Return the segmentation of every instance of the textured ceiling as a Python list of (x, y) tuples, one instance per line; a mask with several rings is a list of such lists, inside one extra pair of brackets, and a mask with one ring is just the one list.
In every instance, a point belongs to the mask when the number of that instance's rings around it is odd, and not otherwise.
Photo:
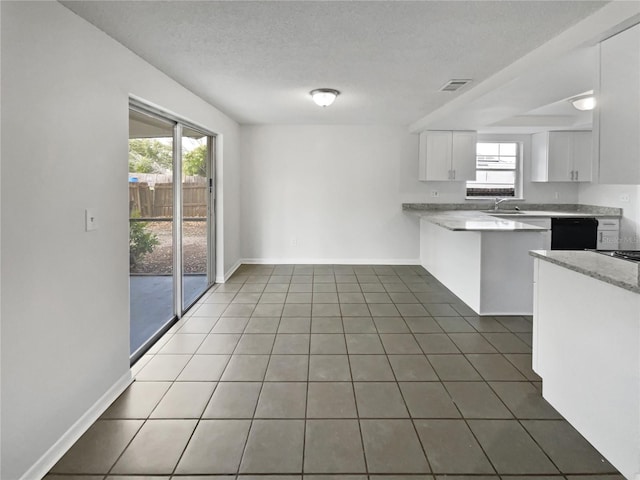
[[(474, 82), (461, 91), (469, 89), (602, 7), (606, 2), (582, 1), (269, 1), (250, 2), (242, 1), (203, 2), (183, 1), (62, 1), (64, 5), (102, 30), (195, 93), (243, 124), (392, 124), (407, 125), (428, 114), (460, 94), (439, 92), (439, 88), (451, 78), (472, 78)], [(329, 86), (343, 92), (333, 106), (324, 109), (314, 106), (308, 95), (310, 89)]]

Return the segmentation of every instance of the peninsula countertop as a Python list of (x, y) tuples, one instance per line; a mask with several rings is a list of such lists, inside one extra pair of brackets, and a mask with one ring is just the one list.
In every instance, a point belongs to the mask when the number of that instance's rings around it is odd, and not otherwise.
[(403, 203), (402, 208), (406, 213), (419, 217), (444, 228), (455, 231), (519, 232), (536, 231), (549, 231), (546, 228), (521, 222), (528, 218), (556, 218), (563, 217), (620, 218), (623, 210), (618, 208), (586, 205), (562, 204), (538, 204), (522, 202), (514, 202), (497, 210), (491, 209), (489, 204), (482, 202), (468, 202), (466, 203), (438, 204), (430, 203), (425, 204)]
[(593, 278), (619, 287), (640, 294), (640, 263), (603, 255), (592, 251), (534, 250), (529, 253), (532, 256), (577, 272)]
[(484, 202), (448, 203), (402, 203), (402, 209), (408, 213), (433, 213), (452, 212), (483, 214), (493, 216), (510, 216), (523, 218), (532, 217), (566, 217), (599, 218), (603, 217), (620, 218), (623, 212), (621, 208), (576, 204), (551, 204), (511, 201), (506, 204), (502, 204), (498, 209), (493, 209), (493, 204)]
[(489, 214), (481, 212), (452, 210), (454, 211), (438, 211), (416, 210), (410, 213), (434, 224), (452, 231), (500, 232), (523, 232), (548, 231), (548, 228), (523, 223), (515, 220), (498, 218)]

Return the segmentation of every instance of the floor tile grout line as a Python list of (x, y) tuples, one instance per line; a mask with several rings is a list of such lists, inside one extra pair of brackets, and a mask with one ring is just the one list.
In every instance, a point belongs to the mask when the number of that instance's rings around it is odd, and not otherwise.
[[(304, 475), (305, 467), (306, 450), (307, 428), (308, 417), (309, 395), (310, 372), (311, 356), (311, 333), (313, 329), (313, 317), (311, 317), (309, 324), (309, 341), (307, 353), (307, 364), (306, 389), (304, 415), (303, 438), (302, 452), (301, 471), (301, 475)], [(313, 298), (313, 292), (312, 294), (312, 300)]]
[[(198, 418), (194, 427), (178, 458), (176, 462), (170, 475), (172, 478), (176, 473), (176, 471), (196, 431), (202, 420), (202, 417), (207, 407), (219, 385), (219, 380), (215, 386), (209, 397), (209, 399), (205, 405), (201, 413), (199, 418)], [(232, 355), (229, 355), (229, 358), (226, 363), (224, 368), (221, 372), (220, 377), (221, 378), (229, 363), (231, 359)], [(177, 379), (180, 375), (180, 373), (173, 383), (174, 384), (176, 383)], [(223, 317), (219, 317), (218, 322), (221, 318)], [(237, 349), (237, 343), (235, 347)], [(190, 360), (187, 364), (191, 361)], [(246, 324), (245, 327), (246, 329)], [(195, 357), (195, 352), (194, 355)], [(186, 364), (185, 367), (186, 369)]]
[(386, 348), (382, 342), (383, 350), (385, 352), (385, 356), (390, 369), (394, 378), (396, 387), (401, 396), (406, 412), (407, 410), (408, 420), (411, 424), (414, 432), (419, 443), (429, 470), (429, 473), (433, 474), (433, 469), (422, 440), (420, 436), (414, 421), (410, 410), (408, 405), (404, 394), (400, 386), (395, 370), (394, 370), (389, 358), (389, 354)]
[(349, 367), (349, 372), (351, 379), (350, 383), (351, 385), (351, 392), (353, 396), (353, 400), (355, 409), (356, 419), (362, 450), (364, 464), (366, 475), (369, 476), (369, 464), (365, 447), (364, 436), (362, 430), (362, 426), (361, 419), (359, 411), (358, 403), (355, 390), (355, 382), (353, 378), (353, 374), (352, 369), (350, 355), (349, 357), (346, 338), (346, 334), (344, 331), (344, 317), (341, 317), (343, 328), (343, 333), (344, 337), (345, 345), (347, 349), (347, 360)]
[(110, 475), (114, 468), (131, 445), (135, 439), (149, 419), (148, 420), (148, 416), (141, 424), (138, 428), (135, 433), (127, 443), (123, 450), (119, 454), (114, 462), (108, 470), (105, 476), (106, 479)]
[[(471, 429), (460, 408), (451, 395), (448, 389), (447, 389), (441, 376), (438, 372), (433, 366), (430, 361), (427, 354), (425, 354), (426, 359), (432, 367), (435, 373), (439, 380), (442, 387), (445, 391), (449, 397), (452, 403), (458, 412), (462, 421), (464, 421), (467, 428), (471, 433), (480, 449), (487, 460), (493, 469), (496, 475), (498, 471), (480, 442), (474, 433)], [(424, 447), (417, 431), (417, 428), (415, 424), (415, 420), (412, 418), (411, 420), (417, 435), (421, 443), (422, 447), (424, 451)], [(420, 349), (424, 351), (423, 347), (418, 343)], [(415, 342), (417, 340), (412, 332)], [(477, 372), (481, 378), (483, 377)], [(425, 449), (425, 456), (427, 455)], [(446, 330), (444, 333), (447, 334)]]
[[(554, 422), (561, 422), (563, 418), (555, 419), (535, 419), (517, 418), (514, 414), (514, 419), (506, 419), (508, 420), (503, 419), (501, 420), (509, 421), (513, 421), (513, 420), (517, 421), (521, 428), (523, 428), (532, 439), (532, 440), (536, 445), (550, 460), (552, 465), (560, 471), (553, 461), (544, 449), (538, 443), (530, 432), (526, 428), (522, 423), (522, 421), (531, 420)], [(518, 371), (522, 374), (525, 380), (518, 382), (521, 383), (526, 383), (531, 384), (539, 391), (535, 380), (532, 380), (525, 375), (509, 358), (507, 358), (505, 353), (498, 349), (498, 352), (492, 355), (500, 355), (504, 359)], [(191, 357), (187, 363), (182, 369), (178, 375), (174, 380), (170, 380), (169, 383), (171, 384), (169, 388), (163, 395), (154, 407), (153, 406), (152, 412), (154, 411), (163, 399), (164, 399), (168, 392), (178, 381), (177, 379), (184, 369), (189, 362), (194, 358), (197, 353), (193, 353), (189, 356)], [(141, 425), (134, 435), (132, 439), (127, 445), (116, 461), (116, 464), (120, 458), (129, 447), (129, 446), (133, 440), (138, 435), (140, 431), (147, 422), (152, 419), (150, 417), (151, 413), (143, 421)], [(489, 383), (491, 381), (486, 379), (481, 374), (480, 376), (482, 379), (480, 383), (486, 383), (492, 392), (497, 395), (499, 399), (505, 406), (510, 413), (513, 414), (502, 398), (497, 393)], [(395, 383), (400, 391), (405, 407), (408, 411), (408, 407), (406, 405), (406, 401), (403, 394), (401, 389), (399, 389), (399, 382), (395, 373), (391, 365), (391, 370), (395, 379)], [(503, 333), (509, 333), (525, 344), (530, 348), (531, 348), (517, 333), (511, 330), (505, 326), (508, 331)], [(271, 353), (267, 356), (269, 356), (269, 360), (265, 369), (265, 374), (262, 379), (261, 389), (266, 381), (265, 375), (273, 353), (273, 345), (272, 343)], [(310, 361), (307, 366), (307, 392), (306, 402), (308, 399), (309, 391), (308, 387), (310, 382), (309, 375)], [(350, 355), (347, 351), (347, 358), (349, 362), (349, 370), (350, 370), (352, 389), (354, 384), (354, 383), (350, 360)], [(375, 317), (372, 316), (370, 317), (374, 324), (374, 328), (376, 329), (377, 335), (380, 339), (380, 332), (375, 321)], [(247, 319), (247, 324), (244, 325), (243, 332), (239, 335), (243, 336), (246, 332), (247, 325), (252, 317), (251, 314)], [(385, 355), (388, 363), (390, 363), (389, 354), (383, 344), (383, 350), (385, 351)], [(343, 331), (342, 333), (345, 337), (345, 344), (346, 342), (346, 333), (344, 330), (344, 318), (341, 314), (341, 319), (343, 327)], [(418, 343), (420, 348), (423, 352), (423, 355), (427, 360), (430, 364), (427, 354), (423, 350), (421, 345)], [(460, 313), (454, 306), (451, 302), (441, 302), (446, 303), (450, 305), (456, 312)], [(488, 332), (481, 332), (474, 328), (474, 330), (478, 331), (483, 337), (487, 341), (496, 348), (489, 340), (485, 338), (482, 334)], [(449, 335), (456, 332), (450, 332), (446, 331), (444, 332), (451, 341), (453, 341)], [(406, 317), (400, 313), (401, 320), (406, 323)], [(307, 355), (310, 359), (311, 354), (310, 350), (311, 346), (311, 342), (309, 342), (309, 351)], [(309, 317), (310, 327), (313, 320), (313, 315)], [(414, 338), (414, 341), (416, 341), (415, 334), (416, 333), (409, 329)], [(238, 344), (234, 348), (234, 352), (229, 356), (229, 360), (231, 358), (237, 348)], [(466, 424), (469, 429), (470, 428), (466, 418), (462, 417)], [(467, 354), (461, 351), (461, 354), (465, 359)], [(476, 420), (492, 420), (485, 418), (481, 418), (479, 419), (473, 419)], [(454, 342), (454, 344), (458, 350), (461, 350), (459, 346)], [(475, 433), (474, 437), (482, 449), (482, 446), (475, 436)], [(405, 284), (405, 286), (408, 286), (400, 276), (401, 275), (397, 275)], [(306, 428), (306, 421), (308, 418), (305, 413), (305, 430)], [(379, 281), (380, 285), (381, 283), (384, 289), (385, 287), (387, 285)], [(254, 408), (254, 414), (252, 418), (252, 423), (254, 418), (256, 420), (255, 412)], [(179, 333), (180, 329), (172, 334), (172, 336)], [(501, 475), (501, 477), (509, 478), (509, 475)], [(363, 442), (361, 428), (360, 430), (361, 438), (361, 442)], [(474, 369), (479, 372), (475, 366), (475, 365), (471, 364)], [(434, 370), (436, 374), (436, 377), (440, 378), (439, 374)], [(216, 324), (221, 318), (223, 317), (217, 317)], [(217, 388), (219, 381), (214, 389), (214, 393)], [(412, 422), (414, 421), (413, 417), (409, 416)], [(197, 427), (197, 423), (195, 428), (194, 426), (194, 431), (192, 431), (192, 435)], [(290, 287), (291, 283), (288, 284), (287, 291)], [(461, 314), (458, 316), (464, 318), (464, 315)], [(397, 309), (397, 304), (394, 302), (392, 302), (396, 307)], [(442, 380), (438, 381), (444, 386)], [(357, 413), (358, 419), (360, 421), (359, 413)], [(499, 380), (495, 380), (496, 383), (500, 382)], [(355, 390), (354, 392), (354, 402), (355, 400)], [(334, 280), (336, 275), (334, 271)], [(188, 321), (192, 316), (186, 319)], [(226, 370), (226, 365), (225, 367), (222, 371)], [(448, 394), (448, 392), (445, 386), (445, 390)], [(303, 445), (303, 456), (304, 454), (304, 447)], [(335, 283), (337, 289), (337, 281)], [(369, 304), (365, 302), (366, 305), (369, 306)], [(280, 320), (282, 320), (282, 316), (280, 316)], [(418, 277), (421, 278), (428, 278), (426, 277)], [(413, 293), (410, 287), (409, 290)], [(313, 305), (313, 300), (310, 304)], [(199, 418), (202, 419), (202, 414)], [(234, 294), (237, 295), (239, 291)], [(498, 322), (502, 325), (504, 323)], [(357, 408), (357, 401), (356, 403), (356, 410)], [(306, 406), (305, 404), (305, 411), (306, 413)], [(303, 473), (304, 471), (304, 464), (303, 466)], [(378, 275), (377, 271), (375, 275)], [(273, 276), (276, 273), (272, 273)], [(312, 300), (313, 298), (313, 292), (312, 294)], [(183, 326), (180, 328), (184, 328), (184, 324)], [(310, 331), (308, 335), (311, 335)], [(247, 353), (248, 356), (251, 353)], [(506, 382), (511, 380), (505, 380)], [(452, 381), (453, 383), (458, 381)], [(245, 449), (246, 447), (246, 441), (245, 443)], [(244, 455), (244, 449), (243, 451), (243, 457)], [(251, 313), (253, 314), (253, 309)], [(459, 382), (464, 382), (463, 380)], [(188, 444), (190, 442), (187, 442), (187, 446)], [(556, 476), (561, 476), (557, 474)], [(458, 408), (457, 406), (456, 404), (456, 408)], [(275, 337), (274, 342), (275, 344)], [(256, 406), (257, 408), (257, 401)], [(424, 445), (423, 450), (424, 452)], [(425, 456), (426, 458), (426, 451)], [(304, 456), (303, 461), (304, 463)], [(255, 311), (255, 305), (254, 308)], [(306, 433), (305, 436), (306, 439)], [(483, 451), (484, 454), (484, 448)], [(340, 292), (335, 292), (338, 293)], [(157, 380), (160, 381), (162, 380)], [(213, 391), (212, 394), (213, 396)], [(415, 424), (414, 427), (415, 429)], [(473, 435), (473, 430), (472, 433)], [(419, 434), (418, 437), (419, 439)], [(363, 446), (364, 448), (364, 443)], [(186, 449), (186, 444), (185, 447)], [(184, 454), (184, 449), (183, 452)], [(485, 455), (486, 457), (486, 452)], [(242, 461), (242, 456), (241, 459)], [(495, 471), (495, 466), (494, 469)], [(614, 473), (616, 472), (611, 472)], [(196, 351), (197, 352), (197, 348)], [(410, 415), (410, 411), (409, 414)]]
[[(249, 426), (240, 457), (239, 458), (238, 464), (235, 475), (237, 476), (240, 475), (240, 472), (250, 437), (253, 427), (256, 414), (262, 393), (263, 388), (265, 383), (266, 374), (269, 366), (275, 345), (275, 336), (274, 341), (271, 347), (268, 360), (263, 374), (262, 379), (255, 406), (250, 421)], [(278, 329), (280, 322), (283, 320), (281, 315), (278, 324)]]
[(493, 461), (489, 456), (486, 451), (484, 447), (473, 430), (469, 424), (468, 420), (463, 414), (463, 413), (458, 405), (451, 396), (449, 391), (446, 387), (443, 381), (442, 385), (445, 390), (452, 400), (457, 410), (460, 415), (460, 419), (462, 420), (476, 442), (478, 446), (494, 471), (495, 475), (499, 475), (498, 470)]

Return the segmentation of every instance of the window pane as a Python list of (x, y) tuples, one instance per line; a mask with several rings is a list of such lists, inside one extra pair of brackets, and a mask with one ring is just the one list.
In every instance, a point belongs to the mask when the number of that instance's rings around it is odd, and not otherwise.
[(208, 255), (209, 251), (208, 240), (209, 185), (208, 180), (209, 164), (209, 137), (200, 132), (184, 127), (182, 141), (182, 207), (183, 221), (182, 225), (183, 285), (183, 309), (187, 309), (209, 286), (208, 274)]
[(129, 173), (128, 178), (129, 194), (130, 306), (130, 354), (134, 354), (172, 320), (176, 314), (174, 306), (173, 235), (173, 173), (175, 161), (173, 153), (173, 123), (131, 110), (129, 118)]
[(498, 156), (500, 152), (499, 149), (500, 144), (496, 143), (477, 143), (477, 156)]
[(517, 144), (515, 143), (503, 143), (499, 144), (500, 153), (498, 153), (502, 156), (511, 156), (515, 157), (517, 152)]
[(476, 180), (467, 182), (467, 196), (515, 196), (515, 192), (518, 155), (518, 144), (514, 142), (496, 143), (482, 142), (477, 144), (476, 150), (477, 154), (476, 159)]

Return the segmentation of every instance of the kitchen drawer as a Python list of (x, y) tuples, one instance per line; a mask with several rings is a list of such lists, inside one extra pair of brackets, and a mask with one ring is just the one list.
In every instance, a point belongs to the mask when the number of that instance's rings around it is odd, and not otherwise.
[(602, 219), (598, 219), (598, 230), (600, 231), (607, 230), (619, 230), (619, 219), (615, 218), (616, 219), (610, 218), (600, 218)]

